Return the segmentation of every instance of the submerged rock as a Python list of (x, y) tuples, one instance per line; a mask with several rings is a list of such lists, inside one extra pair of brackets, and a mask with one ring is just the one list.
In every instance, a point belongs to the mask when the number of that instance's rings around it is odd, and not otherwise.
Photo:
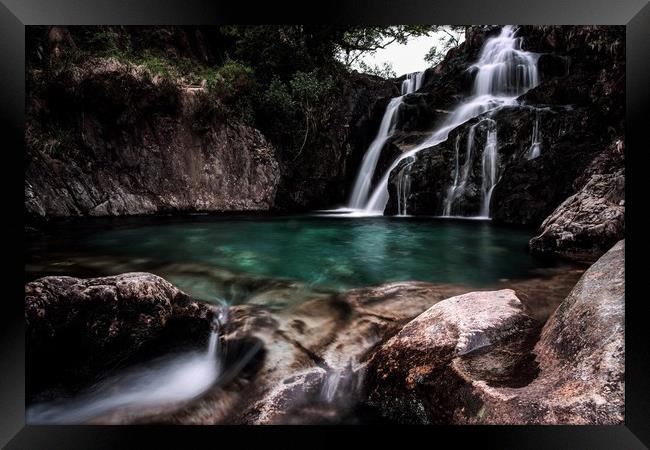
[(369, 403), (379, 408), (382, 414), (400, 422), (414, 423), (493, 424), (622, 424), (624, 416), (624, 241), (620, 241), (588, 270), (543, 327), (539, 341), (533, 348), (536, 335), (534, 323), (522, 311), (521, 305), (511, 290), (467, 294), (440, 302), (408, 324), (372, 356), (366, 385)]

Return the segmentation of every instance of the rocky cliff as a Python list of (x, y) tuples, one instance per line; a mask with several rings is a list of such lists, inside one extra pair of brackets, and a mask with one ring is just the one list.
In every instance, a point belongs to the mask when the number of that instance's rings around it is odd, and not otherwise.
[[(213, 69), (223, 63), (223, 37), (209, 27), (77, 27), (31, 27), (28, 34), (26, 134), (25, 207), (29, 218), (147, 214), (169, 212), (321, 209), (343, 201), (348, 183), (381, 115), (382, 103), (395, 94), (396, 85), (380, 78), (353, 73), (337, 86), (327, 126), (309, 140), (300, 154), (289, 156), (260, 130), (247, 107), (249, 101), (238, 94), (249, 86), (239, 79), (219, 91), (205, 81), (211, 76), (222, 82), (225, 75)], [(173, 71), (169, 61), (193, 68), (196, 77), (189, 77)], [(102, 38), (102, 47), (93, 47)], [(303, 130), (288, 130), (297, 135)]]
[[(523, 50), (536, 53), (539, 84), (518, 98), (516, 104), (488, 111), (451, 131), (447, 140), (418, 153), (415, 161), (406, 158), (391, 173), (388, 190), (390, 197), (385, 213), (396, 214), (400, 195), (409, 214), (418, 214), (475, 216), (480, 214), (483, 159), (490, 131), (495, 136), (497, 160), (497, 182), (492, 195), (489, 212), (491, 218), (498, 223), (538, 227), (566, 199), (582, 190), (593, 177), (624, 179), (624, 30), (618, 27), (574, 26), (523, 26), (517, 31)], [(405, 99), (398, 130), (388, 144), (389, 159), (412, 148), (449, 114), (452, 103), (469, 97), (472, 81), (470, 68), (486, 39), (499, 31), (491, 27), (469, 27), (466, 42), (449, 53), (443, 62), (426, 72), (423, 88)], [(599, 254), (623, 235), (623, 214), (609, 211), (606, 216), (615, 216), (616, 225), (604, 227), (615, 231), (605, 244), (593, 249), (594, 239), (582, 239), (581, 249)], [(461, 192), (457, 192), (449, 210), (444, 209), (455, 180), (460, 177), (465, 183)], [(622, 183), (615, 201), (615, 208), (624, 208)], [(562, 252), (562, 244), (543, 246), (545, 252)], [(542, 231), (548, 243), (549, 230), (546, 223)], [(542, 249), (541, 245), (532, 245), (532, 250)]]

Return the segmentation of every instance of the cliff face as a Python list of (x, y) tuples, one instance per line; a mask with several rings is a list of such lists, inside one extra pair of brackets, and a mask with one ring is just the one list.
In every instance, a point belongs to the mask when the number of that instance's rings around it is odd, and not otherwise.
[[(272, 143), (256, 125), (254, 117), (243, 118), (237, 109), (244, 102), (235, 97), (228, 105), (214, 97), (205, 81), (189, 80), (177, 74), (163, 76), (146, 65), (161, 64), (161, 59), (132, 60), (80, 49), (74, 40), (84, 38), (84, 29), (60, 27), (33, 27), (28, 36), (28, 66), (27, 75), (25, 205), (29, 219), (57, 217), (149, 214), (165, 212), (268, 210), (295, 210), (324, 208), (344, 201), (347, 186), (380, 118), (385, 100), (396, 94), (396, 86), (379, 78), (354, 73), (336, 88), (336, 102), (326, 128), (311, 137), (302, 152), (294, 157)], [(208, 27), (106, 27), (100, 31), (94, 30), (93, 40), (108, 34), (119, 45), (132, 49), (133, 54), (148, 56), (151, 49), (183, 63), (209, 66), (222, 61), (220, 36)]]
[[(497, 182), (491, 197), (490, 216), (495, 222), (515, 225), (538, 226), (564, 201), (581, 190), (593, 176), (624, 177), (624, 29), (619, 27), (577, 26), (522, 26), (517, 33), (523, 38), (522, 49), (538, 54), (539, 84), (517, 99), (517, 105), (502, 107), (483, 114), (451, 131), (447, 140), (418, 153), (415, 161), (406, 159), (392, 171), (388, 187), (390, 197), (385, 213), (397, 214), (399, 202), (405, 204), (408, 214), (458, 215), (467, 216), (480, 215), (483, 160), (489, 130), (496, 136)], [(441, 64), (425, 73), (426, 80), (422, 89), (405, 99), (398, 131), (387, 145), (393, 156), (410, 149), (447, 116), (451, 101), (458, 102), (470, 94), (471, 80), (466, 69), (474, 62), (486, 38), (498, 31), (489, 27), (471, 27), (463, 44), (451, 52)], [(444, 208), (458, 172), (465, 173), (466, 183), (447, 212)], [(618, 230), (607, 242), (614, 242), (623, 236), (623, 215), (616, 212), (617, 222), (611, 229)], [(536, 246), (532, 250), (559, 248), (550, 245)], [(538, 144), (539, 155), (532, 156), (533, 144)], [(623, 207), (621, 191), (616, 207)], [(583, 241), (593, 241), (593, 236)]]
[(396, 85), (380, 78), (354, 72), (336, 87), (336, 102), (332, 109), (333, 113), (326, 126), (310, 141), (296, 158), (282, 164), (282, 176), (276, 199), (276, 208), (289, 211), (324, 209), (345, 203), (365, 151), (374, 138), (386, 106), (391, 97), (400, 95)]
[(125, 215), (175, 211), (262, 210), (272, 208), (280, 176), (275, 150), (259, 131), (236, 119), (206, 114), (210, 109), (210, 100), (201, 86), (188, 87), (151, 74), (143, 67), (110, 57), (85, 59), (73, 64), (65, 61), (75, 51), (73, 39), (63, 30), (54, 28), (49, 34), (50, 62), (47, 69), (32, 68), (28, 73), (29, 90), (27, 104), (25, 198), (27, 213), (33, 217)]

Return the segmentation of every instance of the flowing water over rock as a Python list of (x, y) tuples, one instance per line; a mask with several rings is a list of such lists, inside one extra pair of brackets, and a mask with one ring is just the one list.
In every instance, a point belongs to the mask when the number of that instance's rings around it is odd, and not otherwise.
[(222, 372), (221, 355), (218, 336), (220, 322), (216, 319), (205, 351), (194, 351), (177, 354), (168, 354), (121, 371), (101, 381), (74, 398), (34, 404), (26, 410), (26, 422), (30, 424), (79, 424), (98, 419), (102, 420), (115, 413), (135, 419), (169, 409), (177, 408), (202, 395), (215, 383)]
[(360, 209), (366, 204), (372, 181), (379, 157), (388, 139), (394, 133), (399, 108), (403, 101), (403, 97), (416, 91), (420, 88), (422, 80), (423, 72), (415, 72), (417, 73), (408, 74), (402, 83), (401, 90), (401, 96), (391, 99), (387, 107), (381, 122), (379, 130), (375, 138), (364, 155), (359, 171), (356, 178), (350, 198), (347, 206), (352, 209)]
[[(504, 26), (499, 36), (488, 39), (481, 52), (478, 62), (467, 69), (475, 73), (474, 84), (470, 97), (458, 105), (441, 125), (431, 133), (429, 137), (412, 149), (402, 154), (392, 163), (379, 182), (364, 207), (367, 213), (383, 213), (388, 200), (388, 182), (390, 174), (403, 160), (415, 158), (418, 152), (426, 148), (432, 147), (446, 140), (450, 131), (471, 119), (498, 107), (517, 104), (516, 98), (538, 84), (537, 59), (538, 55), (521, 50), (521, 39), (515, 36), (516, 30), (513, 26)], [(496, 153), (496, 142), (489, 142), (485, 148), (491, 153), (485, 161), (485, 175), (489, 178), (485, 183), (484, 199), (488, 202), (482, 208), (482, 215), (488, 216), (489, 204), (492, 189), (496, 181), (495, 167)], [(400, 214), (407, 214), (405, 205), (398, 208)], [(496, 140), (496, 132), (489, 137)]]
[(527, 159), (535, 159), (541, 155), (541, 144), (539, 132), (540, 122), (540, 113), (539, 109), (536, 109), (536, 116), (532, 134), (531, 139), (531, 145), (526, 154)]

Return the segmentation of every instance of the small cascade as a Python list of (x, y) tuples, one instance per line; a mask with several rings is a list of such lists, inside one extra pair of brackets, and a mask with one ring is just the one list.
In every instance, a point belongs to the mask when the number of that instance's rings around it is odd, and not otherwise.
[(401, 96), (407, 95), (416, 91), (420, 89), (422, 82), (423, 72), (414, 72), (416, 73), (407, 74), (405, 79), (403, 80), (401, 88)]
[(421, 87), (423, 72), (416, 72), (407, 75), (403, 81), (401, 87), (401, 95), (392, 99), (389, 103), (384, 114), (377, 134), (365, 153), (348, 202), (348, 207), (352, 209), (360, 209), (364, 207), (367, 202), (373, 177), (375, 172), (376, 166), (382, 151), (387, 141), (392, 135), (394, 131), (397, 119), (399, 108), (403, 101), (403, 97), (416, 91)]
[[(538, 55), (521, 50), (521, 38), (515, 37), (516, 29), (512, 26), (504, 26), (498, 36), (489, 39), (485, 42), (478, 61), (468, 69), (476, 73), (471, 95), (451, 112), (444, 122), (422, 142), (398, 157), (383, 175), (365, 205), (364, 210), (369, 213), (383, 213), (388, 200), (388, 183), (390, 174), (404, 159), (414, 157), (421, 150), (435, 146), (446, 140), (450, 131), (470, 120), (486, 112), (504, 106), (517, 104), (516, 98), (537, 85), (539, 81), (537, 67)], [(490, 192), (484, 196), (489, 200)]]
[(397, 192), (397, 203), (398, 215), (407, 215), (407, 200), (410, 193), (411, 185), (411, 179), (410, 172), (412, 165), (415, 161), (415, 158), (403, 167), (398, 175)]
[(75, 398), (35, 404), (26, 410), (26, 420), (27, 424), (82, 424), (92, 419), (113, 414), (126, 414), (132, 417), (156, 413), (162, 410), (181, 406), (205, 393), (218, 379), (222, 371), (219, 335), (220, 324), (225, 320), (225, 315), (219, 318), (215, 317), (205, 350), (163, 356), (123, 371), (97, 384), (83, 394)]
[(497, 182), (497, 150), (498, 146), (497, 135), (496, 122), (490, 119), (485, 119), (489, 121), (490, 126), (487, 133), (486, 142), (483, 152), (482, 163), (481, 207), (480, 216), (489, 218), (489, 211), (491, 198), (493, 190)]
[(459, 150), (460, 136), (457, 137), (455, 144), (455, 161), (454, 180), (453, 184), (448, 190), (444, 205), (443, 216), (451, 216), (454, 202), (464, 194), (473, 161), (473, 151), (475, 136), (475, 130), (478, 125), (478, 123), (469, 128), (467, 139), (464, 163), (461, 171), (459, 168)]
[(526, 153), (526, 158), (529, 160), (535, 159), (541, 155), (541, 143), (539, 134), (540, 118), (540, 114), (539, 109), (536, 109), (536, 115), (531, 138), (531, 145)]

